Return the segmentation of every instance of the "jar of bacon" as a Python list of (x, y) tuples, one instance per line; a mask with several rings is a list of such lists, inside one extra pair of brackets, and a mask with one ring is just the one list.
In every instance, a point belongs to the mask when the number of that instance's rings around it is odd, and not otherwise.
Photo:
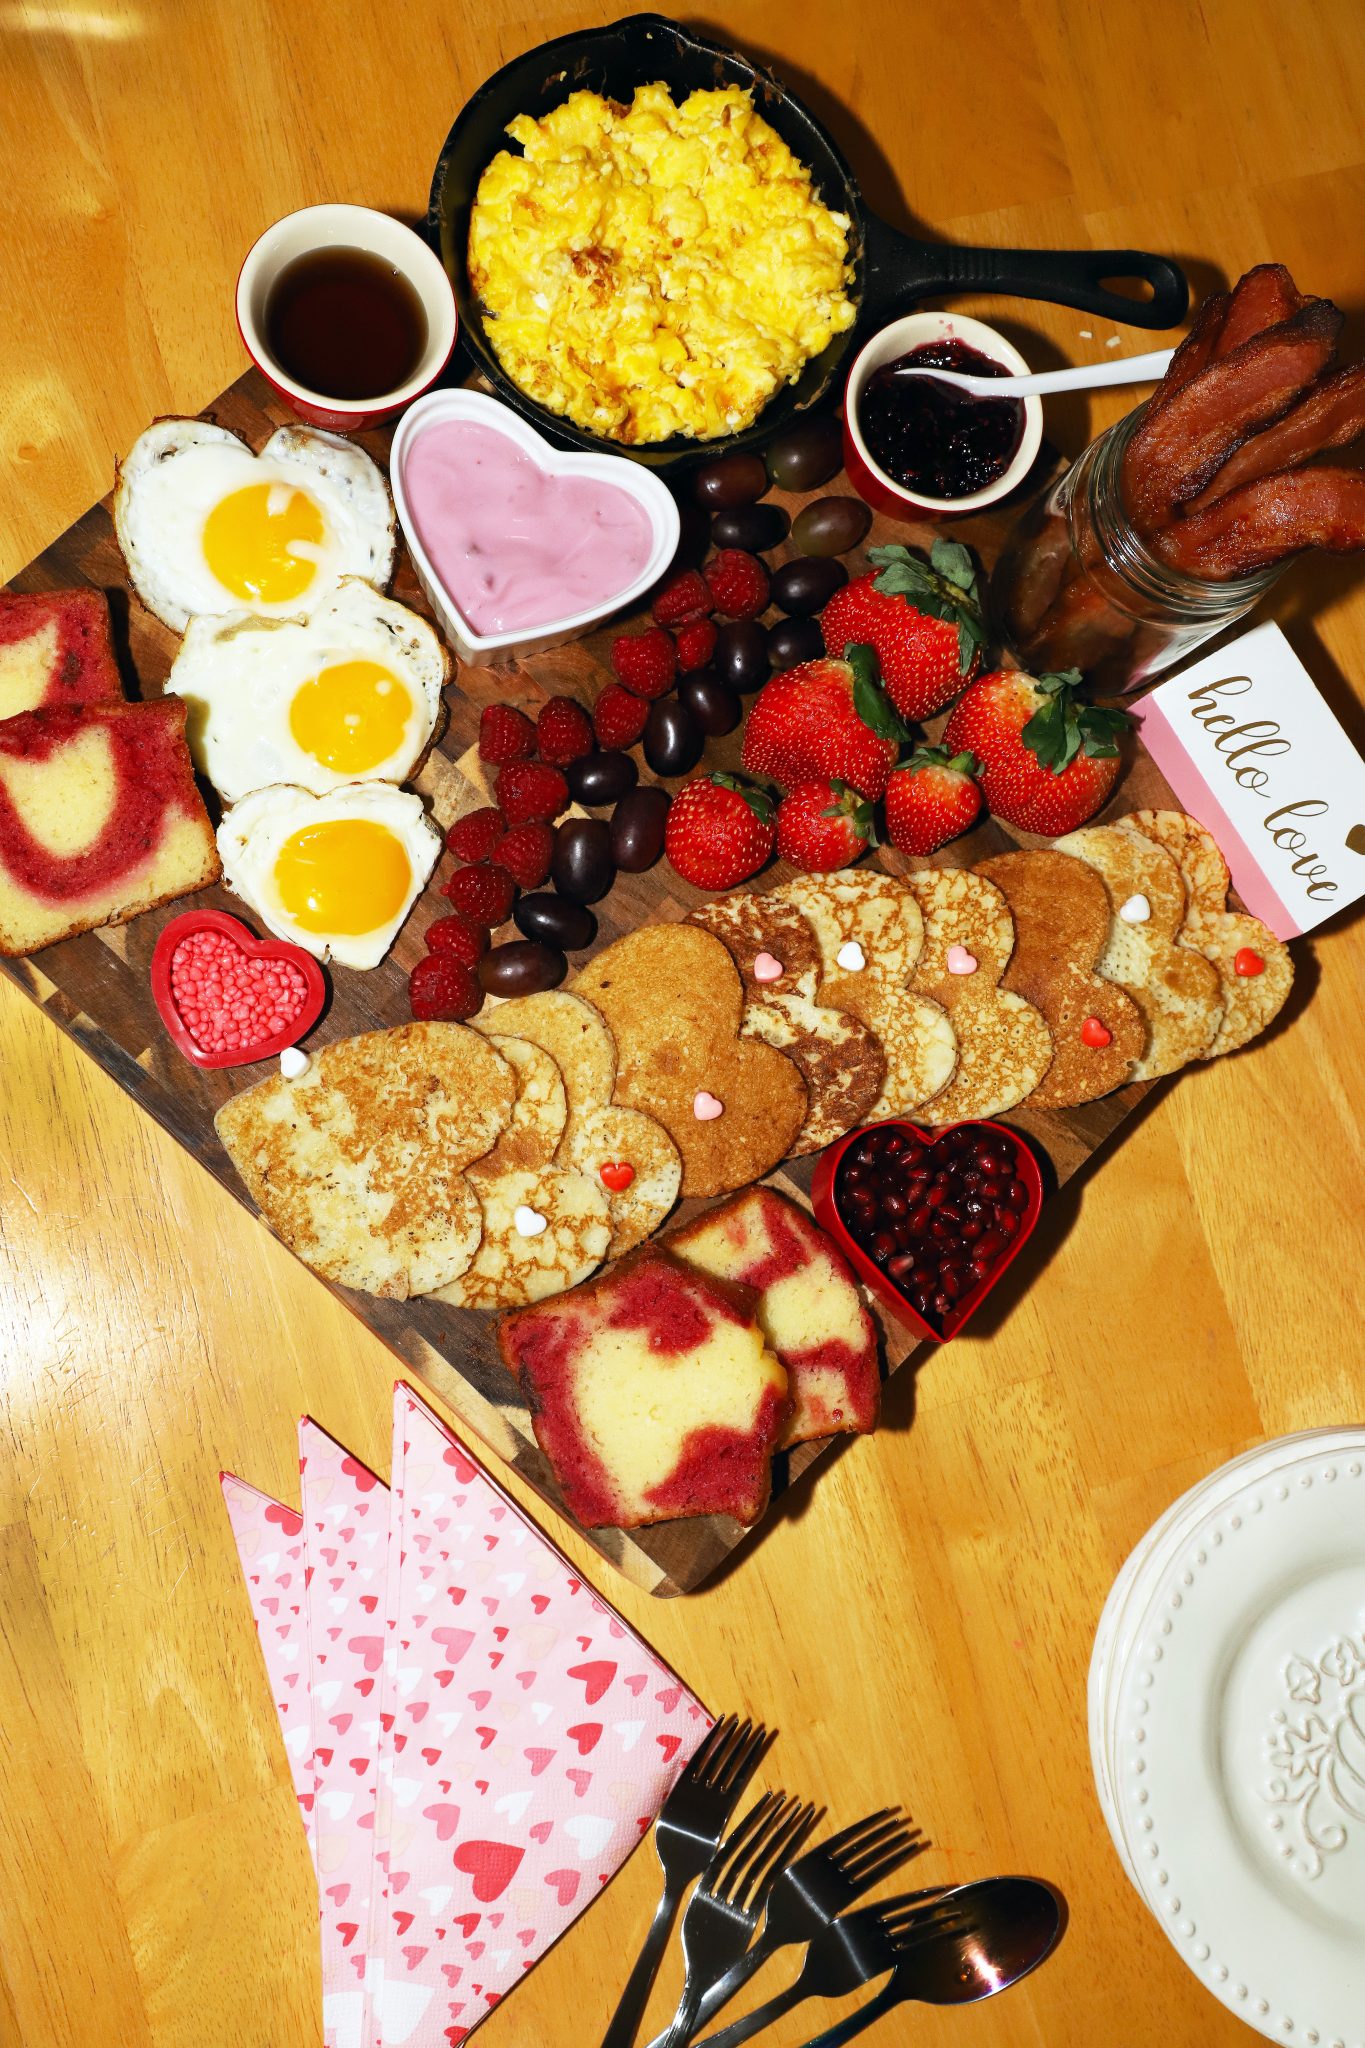
[(1145, 409), (1139, 407), (1093, 441), (1067, 471), (1023, 511), (993, 572), (990, 585), (992, 616), (1000, 637), (1027, 670), (1035, 674), (1078, 668), (1112, 691), (1136, 689), (1175, 664), (1222, 629), (1244, 616), (1277, 578), (1282, 562), (1232, 580), (1205, 579), (1163, 558), (1161, 536), (1144, 536), (1126, 512), (1121, 486), (1124, 451)]

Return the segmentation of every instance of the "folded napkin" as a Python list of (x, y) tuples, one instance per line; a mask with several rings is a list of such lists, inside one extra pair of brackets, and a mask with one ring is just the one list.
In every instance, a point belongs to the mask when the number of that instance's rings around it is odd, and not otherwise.
[(268, 1678), (310, 1852), (314, 1853), (310, 1659), (307, 1618), (304, 1608), (305, 1575), (302, 1514), (224, 1471), (220, 1482), (247, 1587)]
[[(699, 1702), (577, 1575), (460, 1442), (404, 1383), (394, 1389), (393, 1494), (311, 1421), (300, 1426), (314, 1813), (322, 1928), (327, 2048), (450, 2048), (462, 2041), (604, 1886), (646, 1830), (711, 1721)], [(258, 1629), (265, 1575), (242, 1549)], [(280, 1722), (298, 1750), (298, 1685)]]

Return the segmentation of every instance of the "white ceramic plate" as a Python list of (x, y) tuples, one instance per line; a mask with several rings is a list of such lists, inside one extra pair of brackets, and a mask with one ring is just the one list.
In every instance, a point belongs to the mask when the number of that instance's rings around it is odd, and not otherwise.
[(1268, 2037), (1318, 2048), (1365, 2048), (1365, 1452), (1359, 1431), (1344, 1448), (1317, 1443), (1211, 1494), (1192, 1527), (1166, 1528), (1165, 1559), (1117, 1682), (1110, 1759), (1116, 1816), (1144, 1896), (1176, 1949), (1217, 1998)]

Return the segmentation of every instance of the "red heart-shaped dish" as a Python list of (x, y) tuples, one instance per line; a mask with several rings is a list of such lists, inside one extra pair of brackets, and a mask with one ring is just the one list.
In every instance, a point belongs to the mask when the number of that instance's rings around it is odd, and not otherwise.
[(997, 1282), (1034, 1229), (1043, 1201), (1042, 1177), (1036, 1157), (1020, 1135), (993, 1121), (967, 1122), (929, 1133), (908, 1122), (894, 1119), (852, 1131), (824, 1152), (815, 1171), (811, 1197), (817, 1218), (839, 1245), (864, 1284), (903, 1325), (933, 1342), (945, 1342), (957, 1334)]
[[(276, 940), (261, 941), (237, 918), (216, 909), (189, 910), (172, 920), (160, 934), (152, 956), (150, 978), (154, 1000), (170, 1037), (184, 1057), (200, 1068), (222, 1068), (264, 1061), (294, 1045), (316, 1022), (326, 998), (326, 983), (320, 964), (300, 947)], [(198, 1038), (192, 1028), (198, 1000), (206, 1007)], [(246, 1015), (233, 1017), (223, 1011), (234, 1002), (249, 1005)]]

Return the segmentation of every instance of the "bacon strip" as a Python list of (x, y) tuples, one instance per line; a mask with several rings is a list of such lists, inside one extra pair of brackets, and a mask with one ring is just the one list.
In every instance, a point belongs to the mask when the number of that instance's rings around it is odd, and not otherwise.
[(1199, 511), (1234, 489), (1261, 476), (1296, 467), (1323, 450), (1346, 446), (1365, 433), (1365, 362), (1350, 367), (1313, 386), (1281, 419), (1243, 442), (1215, 474), (1211, 483), (1185, 506), (1187, 514)]
[(1148, 403), (1145, 419), (1149, 419), (1210, 364), (1230, 302), (1230, 294), (1216, 293), (1203, 300), (1188, 334), (1175, 352), (1164, 376)]
[(1222, 358), (1254, 336), (1291, 317), (1307, 303), (1287, 269), (1281, 264), (1261, 264), (1244, 274), (1233, 288), (1228, 310), (1213, 352), (1215, 360)]
[(1365, 472), (1327, 467), (1286, 471), (1245, 484), (1202, 511), (1177, 520), (1154, 537), (1153, 547), (1169, 562), (1188, 573), (1216, 582), (1246, 575), (1310, 547), (1345, 553), (1365, 548)]
[(1129, 515), (1147, 533), (1164, 523), (1174, 508), (1199, 493), (1238, 445), (1252, 432), (1278, 418), (1306, 386), (1317, 380), (1334, 351), (1343, 316), (1329, 300), (1315, 300), (1287, 320), (1250, 339), (1194, 377), (1168, 403), (1145, 414), (1124, 451), (1122, 482)]

